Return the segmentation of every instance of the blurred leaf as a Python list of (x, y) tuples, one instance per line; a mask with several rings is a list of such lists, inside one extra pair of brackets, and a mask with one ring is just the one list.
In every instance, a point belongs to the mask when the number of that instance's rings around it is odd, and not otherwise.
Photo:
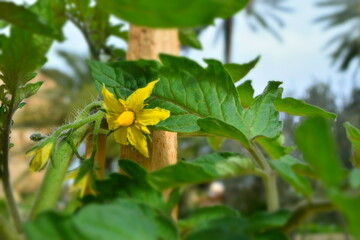
[(256, 213), (249, 218), (249, 224), (246, 230), (252, 232), (262, 232), (276, 228), (278, 228), (284, 226), (290, 218), (292, 213), (286, 210), (279, 210), (275, 212), (260, 212)]
[(251, 106), (254, 100), (254, 96), (253, 98), (254, 93), (254, 89), (253, 89), (251, 84), (251, 80), (248, 80), (246, 81), (237, 87), (238, 92), (240, 97), (241, 104), (243, 108), (247, 108)]
[(4, 2), (0, 1), (0, 7), (1, 11), (0, 18), (18, 27), (31, 32), (51, 37), (54, 37), (54, 31), (49, 25), (45, 24), (44, 20), (39, 18), (39, 16), (22, 6), (19, 6), (13, 3), (9, 2)]
[(237, 64), (233, 63), (225, 64), (224, 66), (231, 76), (234, 82), (237, 82), (246, 76), (256, 65), (260, 59), (260, 56), (258, 56), (258, 57), (251, 61), (247, 63), (243, 64)]
[(19, 88), (18, 89), (15, 102), (15, 106), (16, 106), (21, 103), (24, 99), (28, 98), (36, 94), (42, 85), (44, 83), (41, 81), (34, 83), (29, 83)]
[(250, 148), (250, 142), (244, 134), (239, 130), (233, 126), (215, 118), (202, 118), (204, 119), (199, 119), (197, 122), (202, 132), (209, 133), (207, 134), (219, 136), (236, 140), (243, 144), (246, 148)]
[(190, 47), (201, 50), (202, 48), (201, 42), (200, 42), (196, 33), (193, 28), (182, 28), (180, 29), (179, 30), (179, 37), (181, 45)]
[(281, 135), (279, 137), (273, 138), (260, 137), (256, 139), (256, 141), (265, 151), (269, 156), (269, 157), (273, 159), (277, 159), (290, 153), (296, 148), (292, 146), (291, 147), (283, 146), (283, 144), (281, 140), (279, 140), (285, 136)]
[(292, 98), (277, 98), (275, 101), (275, 106), (278, 111), (284, 112), (292, 115), (310, 117), (315, 117), (317, 116), (326, 118), (331, 119), (336, 119), (336, 114), (328, 112), (320, 108), (306, 103), (305, 101)]
[(305, 177), (317, 178), (317, 176), (313, 169), (306, 163), (299, 160), (290, 155), (288, 155), (281, 157), (280, 160), (290, 166), (294, 172), (300, 175), (307, 176)]
[(201, 224), (203, 225), (210, 221), (217, 219), (230, 218), (235, 217), (239, 217), (240, 213), (234, 209), (231, 208), (227, 206), (221, 205), (217, 205), (219, 206), (209, 206), (197, 209), (190, 216), (185, 219), (178, 220), (178, 224), (181, 229), (187, 231), (191, 230)]
[(355, 167), (360, 168), (360, 130), (348, 122), (346, 122), (345, 121), (344, 126), (346, 129), (347, 136), (350, 141), (352, 144), (353, 149), (353, 153), (351, 159), (354, 166)]
[(330, 196), (332, 200), (336, 205), (339, 210), (345, 215), (349, 227), (349, 231), (353, 234), (354, 239), (360, 239), (360, 228), (358, 227), (360, 222), (360, 215), (358, 211), (357, 210), (359, 205), (360, 199), (359, 195), (352, 195), (344, 192), (340, 192), (335, 190), (331, 191), (330, 192)]
[[(134, 239), (142, 240), (147, 239), (151, 240), (166, 239), (179, 239), (178, 233), (176, 227), (172, 221), (147, 205), (128, 200), (121, 199), (104, 205), (94, 204), (87, 205), (81, 209), (73, 216), (64, 216), (51, 212), (43, 213), (36, 219), (26, 224), (24, 229), (29, 240), (38, 240), (47, 239), (50, 235), (52, 239), (83, 240), (92, 240), (105, 239), (109, 240), (128, 239)], [(129, 228), (129, 223), (132, 226)]]
[[(2, 29), (8, 26), (8, 23), (4, 21), (0, 20), (0, 29)], [(0, 46), (1, 46), (1, 45), (0, 44)]]
[(126, 172), (127, 175), (121, 174), (111, 174), (107, 180), (101, 181), (96, 182), (98, 193), (96, 196), (88, 197), (83, 200), (86, 202), (97, 202), (102, 203), (119, 198), (136, 200), (138, 202), (146, 203), (146, 204), (158, 209), (164, 210), (164, 211), (169, 209), (164, 201), (162, 192), (156, 190), (146, 181), (146, 177), (147, 173), (145, 169), (136, 163), (132, 161), (128, 160), (120, 160), (119, 165), (122, 170)]
[(226, 0), (222, 1), (210, 0), (195, 0), (185, 3), (180, 0), (167, 1), (163, 0), (155, 0), (151, 1), (143, 0), (134, 1), (122, 0), (98, 0), (99, 4), (105, 9), (116, 16), (133, 24), (150, 27), (168, 28), (173, 27), (181, 28), (186, 27), (192, 27), (212, 24), (216, 17), (227, 18), (244, 8), (248, 1), (249, 0)]
[(296, 130), (295, 135), (296, 143), (303, 154), (304, 160), (308, 162), (314, 169), (326, 186), (331, 187), (337, 187), (342, 183), (343, 175), (343, 170), (335, 148), (335, 142), (331, 131), (329, 122), (322, 118), (313, 118), (305, 120)]
[(356, 168), (355, 168), (351, 170), (349, 177), (349, 182), (352, 188), (356, 189), (356, 188), (360, 189), (360, 169)]
[(203, 156), (191, 162), (181, 161), (174, 165), (168, 166), (156, 171), (149, 173), (148, 178), (150, 184), (160, 190), (170, 188), (177, 187), (189, 184), (208, 182), (216, 179), (247, 174), (251, 174), (255, 172), (255, 167), (251, 159), (243, 157), (237, 154), (231, 153), (216, 153)]
[(208, 137), (207, 140), (210, 146), (214, 151), (218, 151), (220, 150), (225, 139), (221, 137)]
[(277, 160), (270, 160), (270, 163), (273, 168), (298, 192), (302, 194), (307, 197), (311, 196), (313, 194), (313, 190), (309, 181), (303, 176), (295, 173), (292, 168), (286, 161), (282, 161), (281, 159)]

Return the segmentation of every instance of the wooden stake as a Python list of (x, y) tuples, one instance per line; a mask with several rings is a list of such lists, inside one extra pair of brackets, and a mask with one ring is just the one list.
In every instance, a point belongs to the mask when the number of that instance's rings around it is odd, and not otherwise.
[[(166, 53), (175, 55), (179, 55), (180, 49), (180, 43), (178, 39), (178, 29), (152, 29), (139, 26), (131, 25), (129, 36), (129, 45), (127, 55), (127, 60), (148, 59), (148, 60), (152, 59), (159, 60), (158, 54), (162, 53)], [(152, 141), (149, 145), (149, 150), (150, 158), (146, 158), (139, 153), (136, 149), (131, 146), (121, 146), (121, 158), (125, 159), (129, 159), (134, 161), (141, 165), (149, 171), (153, 171), (168, 165), (177, 163), (177, 133), (162, 131), (153, 131), (152, 136)]]

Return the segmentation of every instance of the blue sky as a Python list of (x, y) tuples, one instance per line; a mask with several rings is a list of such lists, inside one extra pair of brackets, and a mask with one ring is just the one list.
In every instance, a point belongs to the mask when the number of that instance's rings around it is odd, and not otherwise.
[[(324, 81), (329, 81), (333, 89), (337, 96), (337, 102), (341, 104), (346, 97), (349, 96), (353, 78), (352, 71), (348, 73), (339, 73), (338, 69), (332, 65), (329, 56), (329, 49), (324, 49), (325, 44), (337, 30), (329, 32), (323, 30), (323, 25), (313, 23), (315, 19), (324, 13), (324, 11), (315, 7), (315, 1), (302, 1), (288, 0), (288, 6), (292, 8), (294, 12), (288, 13), (280, 13), (286, 24), (285, 28), (279, 30), (284, 41), (280, 42), (267, 32), (261, 29), (255, 33), (250, 29), (245, 17), (244, 13), (241, 12), (235, 16), (236, 23), (234, 27), (232, 62), (239, 63), (244, 63), (249, 61), (260, 55), (261, 59), (257, 66), (246, 78), (252, 80), (256, 93), (259, 93), (265, 88), (268, 81), (273, 80), (282, 81), (286, 96), (290, 95), (299, 96), (304, 95), (306, 88), (315, 82)], [(62, 59), (57, 56), (56, 51), (60, 49), (83, 55), (87, 54), (88, 51), (84, 39), (80, 33), (73, 25), (68, 23), (65, 28), (66, 41), (62, 43), (55, 43), (48, 54), (48, 62), (45, 67), (53, 67), (66, 70), (70, 69), (65, 64)], [(218, 34), (218, 26), (222, 21), (218, 20), (215, 25), (210, 27), (201, 34), (200, 39), (203, 45), (203, 50), (189, 50), (181, 54), (200, 62), (205, 58), (223, 59), (223, 45), (222, 38), (219, 36), (217, 42), (215, 35)], [(125, 43), (120, 40), (111, 39), (110, 42), (118, 46), (126, 47)], [(20, 3), (23, 1), (17, 0), (16, 2)]]

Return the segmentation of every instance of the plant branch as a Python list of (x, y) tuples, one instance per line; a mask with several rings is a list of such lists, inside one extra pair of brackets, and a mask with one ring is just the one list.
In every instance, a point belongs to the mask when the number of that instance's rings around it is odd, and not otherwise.
[(336, 210), (335, 206), (330, 202), (328, 201), (324, 201), (315, 203), (314, 202), (301, 205), (295, 210), (294, 211), (290, 219), (287, 224), (283, 227), (283, 231), (286, 233), (290, 233), (291, 232), (305, 221), (305, 220), (314, 215), (323, 212), (328, 212)]
[(22, 232), (22, 221), (18, 209), (12, 190), (10, 179), (9, 161), (10, 139), (12, 119), (15, 110), (14, 106), (15, 106), (16, 91), (12, 96), (9, 106), (6, 119), (3, 137), (2, 157), (1, 161), (2, 165), (1, 177), (4, 191), (8, 206), (17, 231), (20, 233)]
[(251, 154), (255, 160), (258, 164), (260, 168), (264, 170), (265, 174), (263, 178), (266, 194), (266, 199), (267, 207), (269, 212), (275, 211), (279, 209), (279, 197), (277, 183), (276, 179), (276, 175), (275, 173), (265, 158), (261, 151), (254, 142), (251, 142), (251, 144), (252, 148), (248, 149)]

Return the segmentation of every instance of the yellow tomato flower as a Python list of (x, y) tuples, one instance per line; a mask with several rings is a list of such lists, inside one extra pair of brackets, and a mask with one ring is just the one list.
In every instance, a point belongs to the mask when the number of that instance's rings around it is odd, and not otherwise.
[[(73, 185), (70, 190), (70, 192), (79, 192), (79, 197), (81, 198), (85, 196), (86, 195), (96, 195), (97, 193), (95, 189), (94, 190), (90, 172), (87, 172), (82, 178), (75, 183)], [(66, 178), (68, 180), (73, 179), (75, 180), (79, 174), (80, 168), (77, 169), (69, 173)]]
[(150, 134), (149, 129), (145, 126), (150, 125), (155, 125), (161, 121), (167, 119), (170, 115), (170, 111), (157, 107), (153, 109), (143, 109), (147, 105), (143, 103), (150, 95), (155, 85), (160, 80), (157, 80), (149, 83), (146, 87), (138, 89), (127, 98), (126, 101), (122, 99), (116, 99), (112, 93), (110, 92), (103, 86), (102, 93), (104, 97), (104, 107), (107, 113), (106, 116), (108, 124), (110, 130), (114, 130), (114, 136), (116, 141), (121, 144), (125, 145), (132, 144), (140, 153), (146, 157), (149, 157), (147, 142), (145, 134)]
[(43, 146), (39, 148), (37, 148), (29, 152), (26, 156), (28, 157), (33, 156), (33, 157), (30, 162), (30, 169), (33, 171), (39, 171), (43, 169), (46, 165), (48, 161), (49, 161), (53, 146), (53, 142), (48, 142)]

